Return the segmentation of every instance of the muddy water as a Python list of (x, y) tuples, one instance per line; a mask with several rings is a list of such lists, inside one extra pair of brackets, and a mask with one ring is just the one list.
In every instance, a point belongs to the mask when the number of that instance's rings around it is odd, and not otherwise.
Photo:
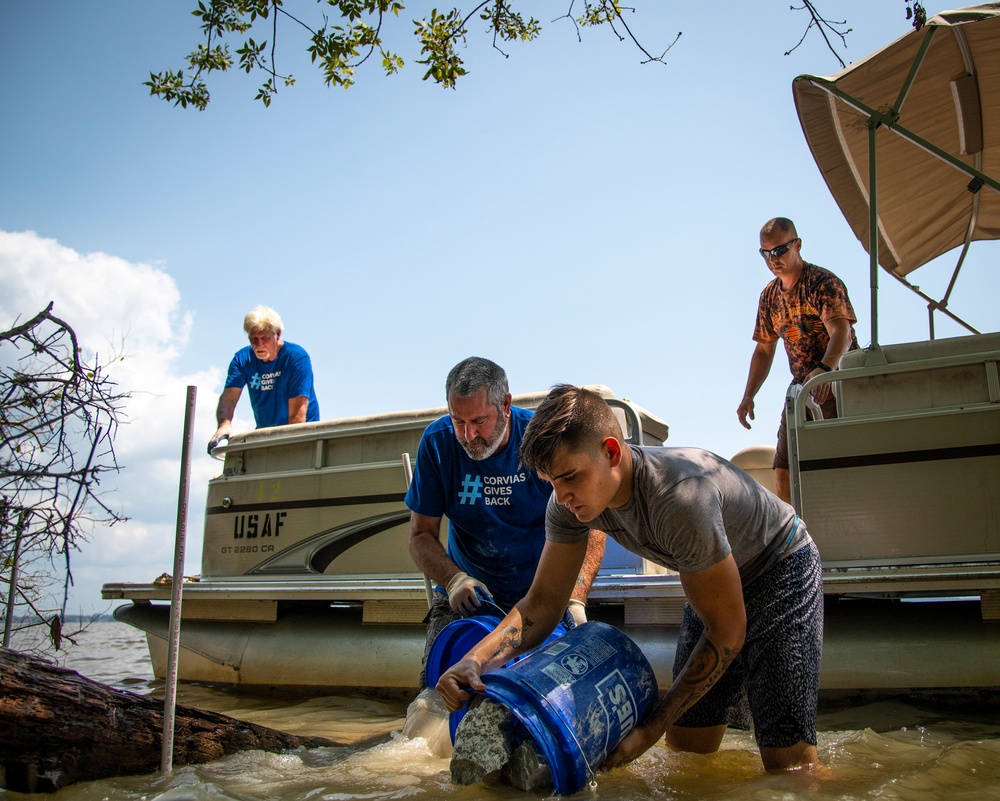
[[(757, 801), (866, 801), (873, 798), (897, 801), (1000, 800), (1000, 718), (995, 707), (972, 707), (950, 703), (880, 702), (821, 711), (819, 752), (831, 775), (823, 780), (809, 775), (766, 775), (762, 770), (751, 734), (728, 733), (720, 752), (710, 756), (682, 755), (657, 746), (628, 767), (597, 776), (597, 786), (578, 795), (611, 801), (646, 798), (699, 801), (750, 799)], [(178, 768), (167, 777), (155, 775), (81, 783), (44, 797), (0, 792), (4, 801), (46, 798), (61, 801), (385, 801), (416, 798), (485, 799), (508, 801), (546, 797), (543, 793), (527, 794), (510, 787), (457, 786), (450, 784), (447, 758), (437, 756), (424, 738), (402, 735), (406, 703), (348, 696), (288, 700), (249, 698), (211, 688), (181, 685), (178, 702), (213, 710), (294, 733), (320, 735), (353, 745), (278, 756), (250, 751), (207, 765)], [(124, 625), (102, 622), (83, 635), (67, 664), (85, 675), (132, 691), (161, 693), (163, 689), (150, 679), (143, 638)]]

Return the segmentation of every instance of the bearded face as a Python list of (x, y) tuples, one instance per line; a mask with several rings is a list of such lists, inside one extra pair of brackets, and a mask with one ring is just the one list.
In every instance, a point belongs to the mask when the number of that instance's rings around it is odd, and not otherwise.
[(509, 408), (495, 406), (489, 402), (487, 391), (484, 387), (473, 395), (466, 397), (452, 396), (449, 400), (449, 410), (456, 437), (463, 448), (471, 458), (478, 461), (491, 457), (506, 443), (509, 423)]

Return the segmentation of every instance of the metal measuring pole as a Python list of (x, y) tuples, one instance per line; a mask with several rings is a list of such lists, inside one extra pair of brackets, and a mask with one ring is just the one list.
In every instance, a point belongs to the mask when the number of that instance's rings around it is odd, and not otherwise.
[(196, 386), (188, 386), (181, 460), (181, 466), (177, 516), (171, 604), (169, 627), (167, 669), (164, 704), (164, 714), (161, 757), (161, 772), (168, 775), (172, 770), (175, 719), (176, 713), (176, 693), (184, 561), (190, 466), (190, 449), (192, 438), (197, 390)]

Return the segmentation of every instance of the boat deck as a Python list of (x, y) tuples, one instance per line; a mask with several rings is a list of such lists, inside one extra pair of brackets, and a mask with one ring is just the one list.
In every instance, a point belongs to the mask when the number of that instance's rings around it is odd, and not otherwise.
[[(353, 600), (425, 600), (425, 588), (421, 575), (410, 575), (393, 578), (382, 575), (374, 579), (358, 576), (334, 578), (328, 577), (256, 580), (241, 578), (204, 580), (194, 577), (184, 582), (184, 598), (203, 598), (267, 600), (327, 600), (331, 602)], [(1000, 562), (976, 562), (954, 564), (869, 566), (862, 568), (836, 568), (824, 570), (824, 592), (828, 595), (867, 593), (936, 593), (952, 595), (1000, 589)], [(597, 603), (621, 603), (629, 599), (656, 597), (684, 597), (677, 574), (629, 575), (599, 575), (591, 591), (590, 600)], [(126, 582), (105, 584), (101, 594), (106, 600), (170, 601), (171, 587), (169, 580), (164, 582), (138, 583)]]

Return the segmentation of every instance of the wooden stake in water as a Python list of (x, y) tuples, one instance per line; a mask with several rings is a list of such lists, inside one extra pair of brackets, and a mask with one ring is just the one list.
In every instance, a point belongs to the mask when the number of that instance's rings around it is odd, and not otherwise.
[(172, 586), (172, 594), (169, 627), (167, 664), (164, 705), (164, 717), (161, 756), (161, 773), (168, 774), (172, 771), (177, 674), (181, 612), (186, 525), (189, 492), (190, 452), (193, 430), (197, 390), (196, 386), (188, 386), (181, 463)]

